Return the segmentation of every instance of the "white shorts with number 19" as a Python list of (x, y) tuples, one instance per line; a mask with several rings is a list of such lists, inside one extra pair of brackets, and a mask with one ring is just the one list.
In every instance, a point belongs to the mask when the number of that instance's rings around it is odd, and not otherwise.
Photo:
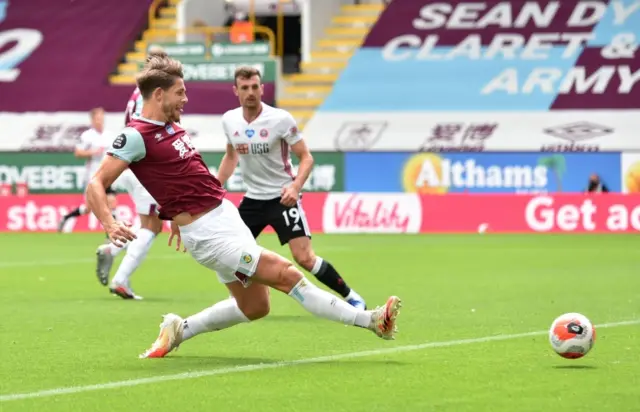
[(215, 209), (209, 212), (190, 224), (180, 227), (181, 238), (187, 250), (197, 262), (206, 267), (217, 272), (219, 282), (228, 283), (239, 281), (246, 287), (250, 284), (250, 278), (255, 272), (261, 254), (263, 250), (257, 243), (248, 227), (243, 222), (235, 205), (227, 199), (223, 199), (222, 203)]

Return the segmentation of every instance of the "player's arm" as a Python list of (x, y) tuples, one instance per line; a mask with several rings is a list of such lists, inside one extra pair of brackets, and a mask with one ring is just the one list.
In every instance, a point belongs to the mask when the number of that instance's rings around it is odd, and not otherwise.
[(90, 158), (96, 154), (97, 154), (98, 150), (89, 148), (91, 147), (90, 137), (86, 131), (81, 136), (81, 142), (75, 147), (74, 154), (77, 158), (86, 159)]
[(293, 184), (298, 191), (300, 191), (306, 182), (313, 168), (314, 160), (312, 155), (304, 140), (300, 139), (299, 141), (291, 146), (291, 150), (296, 156), (299, 160), (299, 164), (297, 174), (294, 180)]
[(101, 164), (98, 170), (89, 183), (87, 190), (87, 200), (93, 212), (106, 229), (115, 222), (107, 203), (105, 188), (110, 187), (120, 175), (128, 168), (130, 163), (141, 160), (146, 155), (146, 151), (142, 137), (135, 129), (127, 128), (121, 134), (116, 137)]
[(112, 156), (106, 156), (103, 160), (99, 168), (88, 184), (87, 191), (87, 202), (93, 212), (105, 228), (114, 224), (115, 220), (112, 215), (108, 203), (106, 193), (106, 188), (112, 185), (115, 180), (128, 168), (129, 163), (125, 161)]
[(218, 171), (218, 175), (217, 177), (223, 186), (233, 173), (238, 163), (238, 154), (231, 143), (227, 143), (226, 151), (221, 161)]
[(282, 137), (290, 147), (295, 156), (299, 159), (299, 164), (296, 178), (293, 183), (293, 187), (299, 192), (300, 192), (308, 178), (313, 168), (314, 160), (301, 134), (298, 129), (296, 121), (290, 113), (286, 113), (286, 114), (280, 125), (282, 132)]

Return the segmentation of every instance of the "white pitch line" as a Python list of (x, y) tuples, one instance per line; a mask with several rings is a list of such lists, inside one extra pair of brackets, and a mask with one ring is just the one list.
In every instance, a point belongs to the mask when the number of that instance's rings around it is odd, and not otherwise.
[[(307, 364), (320, 363), (364, 357), (375, 356), (428, 349), (497, 341), (509, 340), (527, 337), (546, 335), (548, 330), (515, 334), (496, 335), (477, 338), (435, 342), (429, 342), (421, 344), (400, 346), (384, 349), (379, 349), (295, 360), (255, 364), (167, 375), (82, 386), (65, 387), (26, 393), (0, 395), (0, 402), (4, 402), (36, 398), (40, 398), (102, 390), (136, 386), (161, 382), (184, 380), (212, 376), (280, 368)], [(599, 328), (608, 328), (640, 324), (640, 319), (595, 325)]]

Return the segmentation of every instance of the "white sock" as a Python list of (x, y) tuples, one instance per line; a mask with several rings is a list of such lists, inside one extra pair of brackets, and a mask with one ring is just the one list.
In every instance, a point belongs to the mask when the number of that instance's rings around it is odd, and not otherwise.
[(316, 259), (314, 265), (310, 271), (311, 274), (316, 275), (317, 275), (320, 270), (322, 266), (323, 260), (321, 257), (317, 256), (316, 255)]
[(235, 325), (241, 323), (249, 322), (249, 320), (238, 307), (235, 299), (231, 298), (219, 302), (212, 306), (196, 314), (190, 316), (184, 320), (183, 341), (191, 338), (199, 334), (224, 329)]
[(304, 277), (294, 287), (288, 295), (297, 301), (309, 312), (319, 317), (343, 323), (343, 324), (361, 326), (359, 327), (368, 328), (371, 322), (371, 313), (363, 310), (359, 310), (333, 295), (315, 286)]
[(120, 265), (112, 281), (114, 283), (126, 285), (129, 285), (129, 278), (142, 262), (143, 261), (152, 245), (156, 235), (151, 231), (147, 229), (141, 229), (136, 233), (137, 238), (130, 242), (127, 252)]
[(124, 245), (119, 247), (112, 243), (109, 243), (107, 246), (109, 250), (109, 253), (114, 257), (115, 257), (122, 251), (127, 249), (131, 243), (132, 242), (126, 242)]
[[(109, 252), (113, 257), (115, 257), (121, 252), (124, 250), (127, 250), (129, 246), (132, 242), (127, 241), (129, 242), (124, 243), (121, 247), (116, 246), (115, 244), (111, 243), (108, 244)], [(134, 232), (138, 233), (142, 229), (140, 223), (139, 219), (131, 228)]]

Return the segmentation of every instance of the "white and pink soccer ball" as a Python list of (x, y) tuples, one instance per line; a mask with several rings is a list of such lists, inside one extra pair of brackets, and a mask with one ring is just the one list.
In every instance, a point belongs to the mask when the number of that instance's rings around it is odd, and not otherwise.
[(571, 359), (575, 359), (583, 357), (590, 351), (594, 344), (596, 336), (595, 328), (588, 318), (578, 313), (567, 313), (560, 316), (554, 320), (549, 331), (549, 339), (552, 347), (557, 354), (565, 358)]

